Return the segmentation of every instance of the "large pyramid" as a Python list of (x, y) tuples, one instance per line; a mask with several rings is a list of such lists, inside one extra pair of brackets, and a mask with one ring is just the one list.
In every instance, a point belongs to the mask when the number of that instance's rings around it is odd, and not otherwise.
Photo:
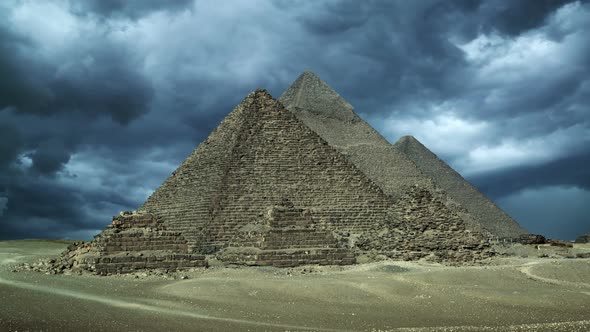
[[(408, 184), (406, 191), (395, 198), (388, 194), (338, 149), (333, 146), (263, 90), (256, 90), (245, 98), (149, 198), (137, 211), (116, 216), (111, 224), (91, 242), (70, 248), (58, 262), (67, 268), (88, 270), (103, 274), (155, 268), (178, 269), (206, 265), (211, 258), (227, 264), (294, 266), (305, 264), (353, 264), (358, 256), (366, 253), (381, 254), (400, 259), (426, 258), (434, 261), (461, 262), (472, 261), (490, 255), (488, 235), (473, 228), (427, 190)], [(416, 174), (421, 174), (411, 161), (406, 164)], [(362, 122), (355, 115), (346, 121)]]
[(396, 199), (408, 191), (410, 187), (416, 185), (430, 192), (444, 202), (446, 207), (454, 211), (473, 229), (484, 229), (495, 236), (514, 238), (526, 232), (517, 223), (474, 187), (413, 137), (404, 137), (393, 146), (368, 124), (357, 116), (350, 104), (312, 72), (304, 72), (284, 93), (279, 100), (302, 121), (316, 132), (332, 146), (348, 157), (353, 163), (386, 193)]

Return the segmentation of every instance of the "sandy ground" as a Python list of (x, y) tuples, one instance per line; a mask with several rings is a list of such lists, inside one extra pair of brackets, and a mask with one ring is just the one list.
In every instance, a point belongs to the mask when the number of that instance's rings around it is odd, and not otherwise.
[[(21, 262), (33, 262), (42, 257), (58, 254), (68, 245), (64, 242), (54, 241), (0, 241), (0, 331), (354, 331), (590, 331), (590, 259), (524, 258), (496, 259), (492, 265), (476, 267), (450, 267), (421, 263), (393, 262), (389, 261), (345, 267), (312, 267), (292, 269), (258, 268), (213, 268), (186, 273), (188, 280), (169, 280), (162, 277), (50, 275), (33, 272), (11, 272), (11, 265)], [(577, 250), (590, 250), (590, 246), (581, 246)]]

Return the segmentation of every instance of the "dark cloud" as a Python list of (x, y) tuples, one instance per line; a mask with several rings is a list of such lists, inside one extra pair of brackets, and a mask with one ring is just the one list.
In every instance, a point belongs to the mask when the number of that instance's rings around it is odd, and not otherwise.
[(587, 233), (590, 227), (590, 222), (587, 217), (590, 212), (590, 207), (587, 203), (590, 199), (590, 191), (586, 191), (570, 186), (550, 186), (534, 189), (528, 189), (517, 192), (499, 200), (498, 204), (511, 213), (511, 215), (519, 220), (526, 229), (535, 234), (542, 234), (555, 239), (574, 240), (577, 236)]
[(27, 75), (27, 67), (34, 73), (44, 72), (36, 61), (28, 61), (27, 65), (22, 64), (27, 57), (27, 50), (31, 50), (32, 42), (25, 37), (18, 36), (6, 27), (0, 24), (0, 109), (10, 106), (23, 105), (28, 105), (33, 102), (30, 98), (32, 96), (44, 96), (43, 99), (49, 98), (49, 94), (42, 85), (37, 82), (34, 76)]
[(0, 123), (0, 171), (4, 171), (17, 159), (19, 151), (20, 151), (24, 143), (18, 130), (14, 127), (6, 123)]
[(590, 165), (590, 153), (587, 152), (583, 154), (570, 156), (549, 162), (550, 163), (525, 167), (518, 167), (497, 172), (491, 172), (468, 179), (493, 199), (500, 198), (527, 188), (537, 189), (550, 186), (577, 186), (590, 192), (590, 170), (583, 165)]
[(480, 2), (479, 8), (485, 20), (481, 23), (484, 31), (497, 31), (501, 33), (514, 36), (543, 25), (549, 15), (559, 8), (568, 3), (575, 2), (575, 0), (515, 0), (508, 2), (500, 0), (485, 2)]
[[(446, 25), (452, 22), (451, 17), (453, 12), (433, 1), (403, 2), (372, 1), (366, 2), (350, 1), (328, 2), (301, 14), (296, 18), (306, 31), (310, 31), (309, 44), (314, 44), (314, 49), (307, 48), (297, 56), (303, 57), (298, 61), (313, 63), (310, 69), (314, 70), (363, 112), (379, 112), (383, 106), (394, 102), (400, 106), (406, 100), (439, 100), (454, 91), (460, 91), (462, 71), (457, 69), (465, 66), (462, 52), (448, 40)], [(297, 5), (286, 9), (297, 11)], [(457, 6), (449, 5), (452, 9)]]
[(80, 225), (84, 222), (81, 214), (77, 208), (83, 204), (83, 198), (62, 187), (46, 187), (42, 181), (36, 182), (31, 181), (26, 183), (26, 187), (23, 183), (14, 183), (10, 188), (9, 195), (10, 199), (7, 207), (7, 211), (6, 215), (18, 217), (31, 217), (63, 220), (67, 220), (75, 225)]
[[(339, 2), (321, 2), (312, 15), (302, 15), (298, 17), (298, 21), (302, 23), (311, 33), (323, 35), (328, 35), (345, 32), (351, 29), (358, 28), (364, 25), (368, 21), (370, 8), (366, 2), (362, 2), (351, 0)], [(286, 3), (279, 4), (288, 8), (288, 4)]]
[(90, 118), (103, 115), (109, 116), (119, 123), (125, 124), (150, 110), (148, 106), (153, 93), (152, 83), (137, 70), (141, 63), (130, 54), (126, 46), (103, 38), (92, 40), (83, 39), (64, 55), (51, 59), (40, 52), (40, 46), (25, 36), (19, 37), (15, 32), (9, 31), (7, 27), (0, 24), (0, 108), (13, 107), (18, 112), (46, 115), (62, 112), (75, 112), (87, 115)]
[(65, 164), (70, 160), (70, 151), (66, 149), (63, 143), (54, 139), (42, 142), (33, 153), (27, 156), (32, 160), (32, 169), (41, 174), (53, 174), (62, 169)]
[(49, 185), (43, 181), (34, 181), (21, 178), (17, 181), (10, 183), (7, 193), (8, 199), (2, 220), (2, 234), (4, 238), (33, 237), (41, 238), (50, 237), (50, 233), (56, 234), (63, 229), (85, 228), (87, 220), (78, 208), (83, 204), (83, 198), (60, 186)]
[[(136, 208), (249, 92), (261, 86), (277, 97), (304, 70), (313, 70), (355, 106), (356, 110), (392, 141), (407, 133), (419, 137), (423, 142), (512, 212), (528, 227), (526, 213), (532, 199), (564, 194), (559, 188), (568, 188), (568, 197), (580, 197), (588, 191), (588, 173), (581, 165), (588, 164), (590, 81), (589, 5), (585, 2), (549, 1), (310, 1), (236, 2), (222, 6), (204, 1), (93, 1), (24, 2), (0, 5), (0, 238), (45, 237), (87, 237), (104, 227), (117, 212)], [(558, 234), (546, 219), (542, 232)], [(567, 214), (577, 220), (578, 213)]]
[(116, 49), (116, 45), (103, 45), (107, 47), (114, 47), (105, 52), (101, 49), (93, 52), (91, 57), (87, 59), (89, 63), (79, 62), (64, 70), (57, 79), (49, 84), (56, 97), (54, 102), (41, 109), (55, 109), (79, 111), (99, 114), (103, 113), (110, 114), (115, 121), (126, 124), (149, 110), (148, 106), (153, 92), (149, 82), (136, 71), (133, 64), (129, 63), (127, 56)]
[(184, 9), (189, 8), (193, 5), (194, 0), (169, 0), (165, 1), (155, 0), (87, 0), (82, 2), (78, 1), (73, 1), (70, 3), (72, 12), (78, 15), (83, 15), (94, 14), (104, 18), (125, 18), (136, 19), (154, 12), (163, 11), (170, 11), (172, 12)]
[[(139, 187), (147, 182), (154, 185), (151, 181), (145, 179), (145, 166), (137, 172), (136, 176), (143, 179), (143, 184), (132, 175), (126, 175), (118, 176), (116, 172), (127, 171), (121, 164), (114, 168), (105, 167), (93, 168), (93, 164), (84, 164), (82, 169), (78, 170), (76, 174), (63, 174), (60, 179), (40, 177), (34, 175), (14, 177), (10, 179), (2, 179), (7, 189), (3, 194), (0, 190), (0, 197), (4, 198), (6, 204), (3, 209), (1, 231), (2, 238), (57, 238), (62, 237), (66, 234), (85, 234), (85, 238), (104, 228), (110, 221), (110, 217), (123, 210), (131, 210), (138, 206), (145, 198), (141, 196), (132, 196), (123, 190), (128, 186)], [(93, 173), (106, 171), (111, 174), (101, 183), (91, 183), (95, 178), (86, 178)], [(139, 166), (131, 162), (126, 165), (130, 167)]]
[(8, 201), (7, 197), (3, 196), (0, 196), (0, 217), (3, 216), (5, 210), (7, 205)]

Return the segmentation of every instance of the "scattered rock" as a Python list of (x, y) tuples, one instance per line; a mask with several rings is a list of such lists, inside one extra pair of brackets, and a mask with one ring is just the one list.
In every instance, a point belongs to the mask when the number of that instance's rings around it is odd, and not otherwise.
[(573, 246), (573, 244), (571, 243), (559, 240), (555, 240), (551, 239), (547, 241), (551, 246), (560, 247), (572, 248)]
[(586, 234), (584, 234), (577, 237), (575, 241), (575, 243), (590, 243), (590, 233)]
[(543, 244), (547, 243), (547, 241), (545, 237), (541, 235), (535, 234), (523, 234), (518, 238), (518, 242), (522, 244), (528, 245), (539, 244)]

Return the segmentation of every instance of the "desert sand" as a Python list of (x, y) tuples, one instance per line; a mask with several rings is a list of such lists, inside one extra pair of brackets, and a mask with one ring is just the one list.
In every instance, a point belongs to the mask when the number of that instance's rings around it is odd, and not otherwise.
[[(92, 275), (48, 275), (37, 272), (12, 272), (14, 264), (28, 262), (32, 264), (42, 258), (59, 254), (69, 243), (64, 241), (25, 241), (0, 241), (0, 331), (303, 331), (590, 331), (590, 259), (540, 258), (536, 256), (499, 258), (483, 266), (453, 267), (422, 262), (385, 261), (342, 267), (301, 267), (289, 269), (267, 268), (238, 268), (216, 267), (179, 273), (173, 276), (137, 274), (99, 277)], [(576, 244), (576, 251), (590, 251), (590, 245)]]

